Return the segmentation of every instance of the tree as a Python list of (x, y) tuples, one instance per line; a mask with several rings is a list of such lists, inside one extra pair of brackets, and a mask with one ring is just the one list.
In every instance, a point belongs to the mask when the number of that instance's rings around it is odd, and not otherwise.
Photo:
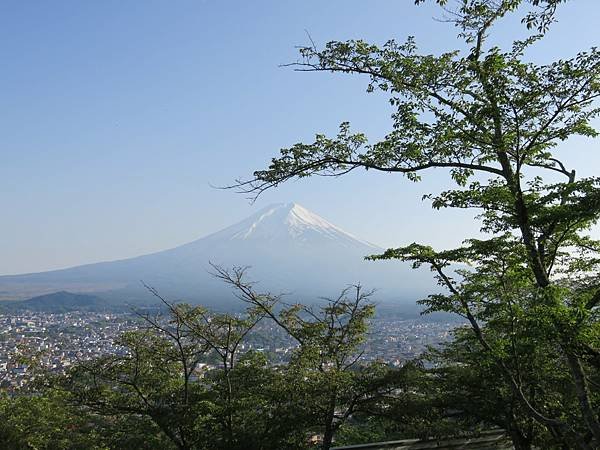
[[(455, 332), (455, 339), (441, 348), (431, 349), (425, 358), (434, 363), (434, 368), (429, 370), (427, 379), (428, 393), (441, 417), (445, 416), (460, 424), (458, 428), (464, 430), (490, 426), (502, 428), (509, 434), (516, 450), (530, 450), (534, 448), (553, 448), (562, 444), (561, 440), (549, 434), (527, 414), (518, 398), (504, 378), (497, 376), (501, 369), (496, 359), (488, 354), (470, 330), (465, 328), (457, 328)], [(522, 389), (527, 392), (529, 400), (538, 407), (546, 401), (546, 408), (553, 408), (557, 414), (564, 405), (556, 402), (552, 403), (546, 393), (559, 391), (569, 384), (564, 371), (550, 369), (558, 360), (549, 348), (538, 346), (519, 349), (515, 354), (521, 358), (516, 359), (514, 354), (507, 353), (504, 360), (518, 367)], [(569, 405), (563, 410), (571, 410), (574, 405)], [(533, 352), (526, 355), (525, 350)]]
[(394, 390), (397, 380), (390, 376), (386, 366), (378, 363), (367, 364), (362, 360), (363, 352), (361, 347), (366, 338), (370, 319), (374, 313), (374, 305), (368, 300), (373, 293), (365, 290), (359, 285), (345, 288), (336, 299), (322, 299), (326, 302), (319, 307), (303, 304), (283, 305), (280, 296), (256, 292), (252, 283), (245, 280), (245, 268), (234, 268), (229, 270), (214, 266), (216, 276), (234, 287), (240, 299), (272, 320), (298, 344), (284, 374), (288, 405), (297, 411), (295, 418), (297, 427), (322, 433), (322, 450), (331, 449), (336, 433), (353, 415), (380, 401)]
[[(204, 387), (196, 383), (189, 383), (192, 371), (186, 369), (178, 351), (176, 339), (171, 340), (162, 333), (157, 333), (155, 329), (150, 328), (142, 331), (125, 333), (115, 342), (125, 350), (124, 354), (104, 356), (88, 362), (80, 362), (69, 372), (60, 385), (69, 395), (69, 399), (73, 404), (89, 409), (95, 414), (108, 419), (107, 424), (109, 428), (114, 428), (112, 423), (130, 422), (136, 430), (146, 430), (148, 436), (162, 435), (165, 448), (191, 449), (195, 443), (194, 427), (197, 420), (208, 415), (210, 406), (201, 402), (207, 395)], [(185, 343), (185, 362), (189, 363), (193, 352), (192, 345)]]
[[(353, 297), (349, 288), (317, 310), (299, 303), (274, 312), (280, 298), (266, 294), (257, 294), (244, 278), (244, 269), (225, 270), (215, 266), (216, 275), (233, 286), (238, 296), (249, 305), (244, 315), (210, 313), (204, 307), (170, 303), (150, 288), (166, 307), (169, 315), (141, 316), (145, 325), (140, 330), (123, 334), (117, 342), (123, 349), (122, 354), (106, 356), (92, 361), (79, 363), (61, 383), (74, 405), (89, 409), (95, 414), (115, 422), (137, 422), (138, 429), (166, 442), (162, 446), (183, 449), (247, 449), (263, 450), (300, 449), (309, 446), (308, 435), (322, 433), (324, 450), (331, 448), (335, 433), (354, 413), (392, 389), (384, 376), (388, 371), (381, 365), (360, 366), (361, 350), (374, 307), (368, 300), (369, 294), (356, 285)], [(262, 354), (255, 352), (242, 352), (242, 345), (262, 319), (271, 319), (299, 344), (288, 363), (272, 366)], [(213, 367), (206, 370), (198, 370), (207, 362)]]
[(386, 395), (375, 397), (373, 401), (364, 405), (352, 417), (348, 423), (342, 424), (336, 436), (336, 445), (350, 445), (411, 438), (427, 439), (443, 437), (459, 434), (463, 430), (458, 430), (456, 422), (446, 420), (444, 407), (439, 406), (439, 401), (436, 395), (432, 395), (438, 388), (438, 384), (432, 380), (429, 373), (418, 360), (406, 361), (400, 368), (387, 369), (384, 375), (378, 379), (380, 385), (392, 387)]
[[(600, 444), (599, 400), (593, 379), (597, 378), (600, 333), (597, 317), (600, 294), (597, 272), (600, 244), (585, 234), (600, 216), (600, 178), (577, 179), (576, 172), (556, 156), (556, 145), (574, 135), (596, 137), (590, 121), (600, 113), (597, 102), (600, 92), (600, 51), (595, 48), (580, 52), (572, 58), (543, 65), (525, 61), (524, 53), (541, 39), (553, 21), (560, 0), (460, 0), (451, 16), (469, 50), (433, 55), (418, 55), (415, 41), (410, 37), (403, 45), (391, 40), (381, 47), (362, 41), (330, 42), (321, 50), (311, 46), (300, 49), (302, 60), (293, 65), (299, 70), (360, 74), (370, 78), (366, 91), (380, 90), (388, 94), (393, 110), (390, 133), (380, 141), (369, 145), (365, 134), (351, 132), (349, 124), (343, 122), (336, 137), (317, 136), (312, 144), (299, 143), (280, 152), (267, 169), (256, 171), (250, 180), (239, 180), (234, 187), (254, 196), (287, 180), (317, 175), (338, 177), (358, 168), (387, 173), (401, 173), (414, 182), (432, 169), (446, 169), (457, 186), (430, 197), (435, 208), (462, 208), (479, 210), (485, 239), (468, 239), (462, 248), (440, 252), (420, 243), (390, 250), (372, 259), (397, 259), (429, 265), (446, 293), (429, 297), (426, 303), (430, 311), (453, 311), (466, 317), (483, 351), (495, 361), (510, 389), (530, 418), (571, 447), (586, 448)], [(553, 348), (570, 388), (544, 393), (548, 398), (555, 397), (569, 410), (565, 414), (543, 402), (537, 404), (525, 390), (517, 369), (505, 359), (503, 344), (512, 342), (507, 324), (521, 320), (522, 335), (534, 349)], [(529, 5), (524, 21), (533, 32), (506, 49), (488, 45), (488, 36), (498, 20)], [(458, 266), (458, 276), (450, 273)], [(502, 339), (490, 338), (496, 332)]]
[(22, 450), (38, 449), (51, 450), (102, 450), (106, 449), (106, 441), (103, 436), (94, 429), (94, 421), (92, 417), (69, 406), (64, 400), (63, 396), (55, 392), (50, 392), (42, 396), (38, 395), (34, 396), (23, 395), (12, 398), (5, 395), (0, 396), (0, 446), (7, 449)]
[[(179, 449), (268, 448), (277, 441), (250, 448), (243, 438), (262, 428), (257, 423), (250, 427), (244, 415), (252, 410), (242, 408), (241, 404), (248, 401), (247, 396), (253, 396), (254, 407), (263, 403), (252, 388), (247, 372), (251, 368), (254, 382), (267, 375), (249, 356), (242, 360), (242, 375), (236, 372), (241, 344), (262, 317), (250, 311), (246, 317), (209, 313), (204, 307), (194, 307), (184, 304), (172, 305), (151, 288), (153, 293), (162, 300), (169, 313), (167, 317), (146, 315), (140, 316), (146, 325), (139, 330), (123, 334), (116, 343), (124, 348), (123, 354), (105, 356), (92, 361), (79, 363), (63, 381), (62, 386), (70, 395), (72, 401), (102, 416), (125, 418), (139, 421), (139, 428), (149, 428), (149, 434), (161, 434), (167, 438), (172, 446)], [(202, 370), (203, 365), (209, 362), (216, 367), (211, 371)]]

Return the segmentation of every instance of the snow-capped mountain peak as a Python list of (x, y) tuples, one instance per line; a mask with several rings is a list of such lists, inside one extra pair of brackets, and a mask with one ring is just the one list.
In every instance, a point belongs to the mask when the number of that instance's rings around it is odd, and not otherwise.
[(374, 249), (379, 249), (374, 245), (362, 240), (334, 225), (325, 219), (296, 203), (281, 204), (271, 205), (261, 210), (247, 219), (210, 236), (208, 238), (212, 240), (238, 240), (247, 241), (251, 240), (272, 241), (290, 240), (300, 243), (320, 245), (325, 242), (334, 242), (341, 243), (347, 246), (364, 246)]
[(160, 290), (164, 296), (220, 305), (222, 301), (231, 303), (229, 288), (211, 275), (210, 262), (222, 267), (251, 266), (250, 280), (261, 282), (265, 289), (277, 292), (291, 292), (300, 299), (313, 298), (322, 295), (334, 295), (350, 283), (361, 282), (364, 286), (382, 288), (382, 295), (392, 296), (399, 291), (406, 299), (408, 294), (422, 296), (424, 281), (429, 285), (429, 274), (425, 273), (426, 278), (408, 274), (395, 264), (365, 261), (364, 256), (381, 252), (381, 248), (355, 237), (318, 215), (295, 203), (271, 205), (240, 222), (218, 232), (177, 247), (150, 254), (122, 260), (98, 263), (49, 272), (0, 277), (0, 294), (10, 295), (14, 298), (23, 298), (26, 292), (29, 297), (56, 291), (88, 292), (105, 293), (110, 298), (153, 300), (138, 280), (143, 280)]

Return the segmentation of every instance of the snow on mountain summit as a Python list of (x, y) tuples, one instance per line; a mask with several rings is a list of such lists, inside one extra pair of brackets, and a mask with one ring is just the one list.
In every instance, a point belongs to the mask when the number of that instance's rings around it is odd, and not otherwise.
[(355, 246), (368, 247), (372, 249), (379, 249), (375, 245), (360, 239), (345, 231), (316, 214), (296, 203), (281, 203), (271, 205), (242, 221), (208, 237), (212, 240), (240, 240), (247, 241), (251, 240), (272, 241), (291, 240), (299, 243), (318, 244), (326, 242), (342, 244), (346, 246)]
[(350, 234), (318, 215), (295, 203), (270, 205), (238, 223), (212, 234), (177, 247), (150, 254), (117, 261), (103, 262), (43, 273), (8, 276), (0, 276), (0, 293), (17, 298), (29, 297), (57, 291), (105, 293), (110, 298), (140, 301), (153, 300), (138, 280), (150, 283), (168, 297), (199, 301), (204, 304), (231, 305), (230, 289), (211, 275), (210, 262), (223, 267), (251, 267), (250, 279), (264, 284), (269, 291), (291, 293), (301, 299), (314, 298), (323, 295), (336, 295), (340, 288), (358, 282), (366, 286), (381, 289), (379, 294), (391, 299), (400, 293), (403, 298), (424, 294), (423, 286), (430, 284), (429, 274), (417, 275), (408, 268), (382, 262), (365, 261), (363, 256), (380, 253), (382, 249)]

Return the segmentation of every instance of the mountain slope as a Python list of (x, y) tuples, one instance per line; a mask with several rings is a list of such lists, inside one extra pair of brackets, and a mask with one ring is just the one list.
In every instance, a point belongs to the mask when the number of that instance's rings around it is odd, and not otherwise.
[(211, 268), (209, 262), (224, 266), (251, 266), (250, 277), (261, 282), (261, 289), (290, 292), (294, 297), (332, 296), (348, 284), (360, 282), (366, 286), (380, 289), (380, 296), (387, 297), (413, 298), (423, 292), (424, 286), (430, 284), (429, 278), (413, 273), (406, 267), (400, 268), (398, 264), (381, 262), (365, 262), (363, 257), (383, 250), (348, 233), (297, 203), (271, 205), (242, 221), (220, 231), (182, 246), (156, 253), (118, 261), (98, 263), (42, 273), (0, 277), (0, 296), (25, 297), (60, 290), (101, 293), (105, 296), (131, 301), (149, 299), (148, 294), (141, 284), (140, 279), (155, 287), (168, 297), (219, 305), (232, 298), (228, 289), (210, 275)]

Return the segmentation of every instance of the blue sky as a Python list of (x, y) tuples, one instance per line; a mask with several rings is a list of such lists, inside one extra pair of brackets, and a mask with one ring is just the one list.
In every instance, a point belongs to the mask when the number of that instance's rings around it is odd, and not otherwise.
[[(264, 166), (280, 147), (311, 139), (316, 132), (334, 133), (339, 123), (347, 120), (374, 139), (388, 132), (390, 111), (384, 95), (366, 94), (364, 78), (297, 72), (279, 65), (297, 60), (296, 45), (308, 44), (306, 29), (317, 44), (357, 37), (379, 43), (413, 35), (424, 52), (439, 52), (459, 46), (453, 26), (431, 20), (441, 12), (432, 6), (415, 7), (412, 0), (200, 1), (77, 1), (30, 2), (0, 1), (0, 99), (0, 207), (0, 274), (30, 272), (127, 257), (173, 247), (222, 228), (271, 203), (295, 201), (361, 237), (386, 247), (420, 241), (442, 246), (455, 245), (478, 228), (470, 216), (459, 212), (434, 212), (420, 198), (448, 183), (443, 172), (433, 172), (421, 184), (412, 184), (401, 177), (356, 173), (344, 178), (295, 182), (264, 194), (253, 206), (241, 195), (215, 189)], [(560, 8), (559, 22), (531, 57), (546, 62), (598, 44), (597, 25), (600, 3), (595, 0), (577, 0)], [(568, 160), (583, 175), (599, 172), (598, 142), (579, 140), (563, 147)], [(507, 20), (498, 30), (498, 42), (506, 42), (524, 31), (521, 25)]]

